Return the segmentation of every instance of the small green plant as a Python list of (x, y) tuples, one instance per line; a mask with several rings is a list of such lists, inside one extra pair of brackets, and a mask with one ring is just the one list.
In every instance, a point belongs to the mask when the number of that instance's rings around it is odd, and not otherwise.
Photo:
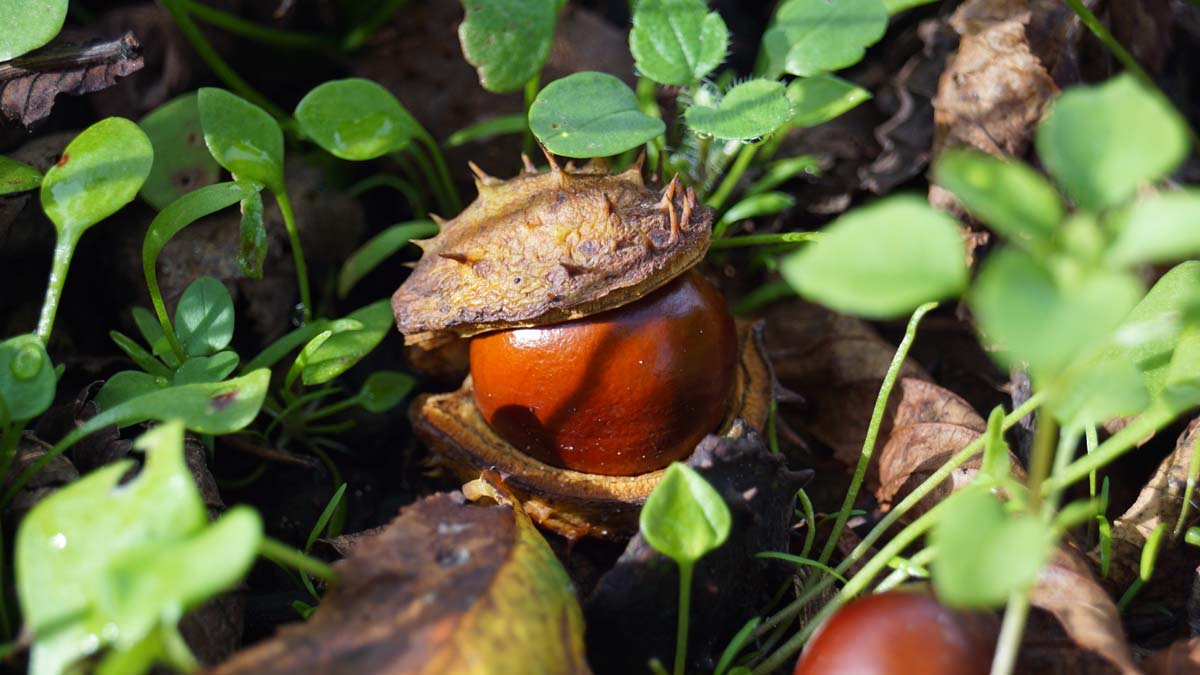
[(0, 34), (0, 62), (13, 59), (44, 45), (54, 38), (63, 27), (67, 14), (69, 0), (0, 0), (0, 22), (5, 28)]
[(675, 561), (679, 569), (680, 588), (674, 674), (681, 675), (685, 671), (692, 573), (696, 562), (705, 555), (723, 544), (730, 534), (731, 514), (721, 495), (701, 476), (688, 466), (677, 462), (669, 466), (659, 483), (647, 499), (639, 517), (640, 532), (654, 549)]

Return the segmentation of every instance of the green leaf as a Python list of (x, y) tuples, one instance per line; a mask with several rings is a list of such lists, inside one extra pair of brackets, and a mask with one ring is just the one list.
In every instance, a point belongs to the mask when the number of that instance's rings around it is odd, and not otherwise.
[(338, 296), (344, 298), (355, 284), (412, 240), (435, 236), (438, 232), (438, 226), (430, 220), (416, 220), (391, 226), (373, 237), (350, 255), (343, 264), (338, 279)]
[(724, 22), (717, 12), (709, 12), (705, 0), (640, 0), (634, 9), (629, 44), (637, 68), (643, 75), (663, 85), (692, 85), (699, 81), (720, 64), (726, 56), (729, 34)]
[(84, 231), (132, 201), (150, 172), (154, 154), (150, 141), (137, 125), (125, 118), (111, 117), (91, 125), (66, 146), (58, 163), (47, 171), (41, 187), (41, 202), (43, 209), (56, 227), (62, 239), (77, 241)]
[(781, 71), (800, 76), (809, 76), (838, 70), (853, 65), (862, 59), (866, 47), (878, 41), (886, 30), (888, 14), (881, 0), (786, 0), (778, 9), (771, 26), (763, 36), (763, 45), (769, 65), (767, 76), (775, 77)]
[(18, 193), (36, 189), (40, 186), (43, 178), (42, 173), (33, 167), (5, 156), (0, 156), (0, 195), (4, 195)]
[(268, 243), (264, 220), (263, 200), (260, 192), (256, 192), (240, 200), (241, 219), (240, 224), (240, 245), (237, 260), (239, 272), (249, 278), (261, 279), (263, 275), (263, 267), (267, 251)]
[(615, 76), (597, 72), (579, 72), (552, 82), (539, 93), (529, 109), (529, 125), (534, 134), (549, 151), (566, 157), (587, 158), (614, 155), (638, 146), (665, 132), (664, 122), (641, 112), (635, 93)]
[(1191, 188), (1159, 195), (1139, 201), (1127, 211), (1114, 217), (1113, 221), (1118, 234), (1108, 252), (1113, 263), (1125, 266), (1141, 263), (1160, 263), (1183, 259), (1200, 254), (1200, 189)]
[(1007, 248), (993, 253), (983, 264), (969, 301), (985, 338), (998, 345), (997, 358), (1006, 365), (1019, 365), (1026, 362), (1034, 376), (1052, 377), (1060, 373), (1072, 362), (1104, 343), (1141, 296), (1142, 290), (1136, 278), (1124, 273), (1099, 269), (1091, 273), (1083, 272), (1069, 283), (1061, 281), (1031, 257), (1018, 249)]
[(799, 175), (819, 176), (819, 161), (815, 156), (805, 155), (780, 160), (771, 163), (763, 175), (750, 186), (747, 191), (748, 195), (758, 194), (771, 190)]
[(728, 537), (731, 526), (730, 511), (720, 494), (699, 474), (684, 464), (677, 462), (670, 465), (646, 501), (638, 518), (641, 534), (655, 550), (682, 565), (692, 564), (709, 552), (719, 547)]
[(227, 434), (242, 429), (256, 418), (265, 397), (270, 379), (270, 370), (259, 369), (237, 378), (220, 382), (179, 385), (134, 397), (119, 403), (91, 418), (68, 435), (76, 440), (86, 434), (110, 425), (123, 427), (151, 420), (162, 421), (176, 419), (182, 420), (188, 430), (203, 434)]
[(359, 405), (369, 412), (378, 414), (388, 411), (400, 403), (411, 391), (415, 384), (415, 379), (405, 373), (393, 371), (378, 371), (371, 374), (364, 383), (359, 393), (358, 398)]
[(993, 409), (988, 418), (982, 462), (979, 471), (980, 475), (997, 482), (1002, 481), (1008, 477), (1010, 472), (1009, 448), (1003, 436), (1003, 420), (1005, 416), (1005, 411), (1001, 405)]
[(30, 420), (44, 412), (53, 401), (57, 384), (53, 364), (40, 339), (32, 333), (13, 337), (0, 342), (0, 426), (15, 420)]
[(1059, 97), (1038, 129), (1036, 143), (1039, 156), (1049, 171), (1082, 208), (1097, 211), (1117, 205), (1132, 197), (1139, 186), (1167, 176), (1184, 160), (1190, 148), (1186, 123), (1159, 92), (1149, 90), (1128, 74), (1115, 77), (1100, 85), (1074, 87)]
[(158, 630), (174, 626), (184, 613), (220, 591), (230, 588), (250, 569), (262, 532), (261, 521), (252, 510), (240, 506), (209, 527), (204, 504), (183, 456), (183, 425), (172, 421), (142, 435), (134, 444), (147, 452), (145, 466), (135, 479), (121, 483), (133, 462), (126, 460), (109, 465), (63, 488), (38, 503), (21, 522), (15, 545), (17, 587), (26, 624), (37, 637), (31, 651), (30, 672), (40, 675), (59, 675), (83, 658), (107, 646), (118, 653), (148, 650), (147, 641), (161, 640)]
[(283, 176), (284, 150), (283, 133), (275, 119), (261, 108), (223, 89), (201, 88), (197, 97), (205, 142), (214, 159), (237, 179), (246, 179), (265, 184), (273, 193), (281, 193), (285, 188)]
[(1064, 216), (1064, 208), (1057, 192), (1043, 177), (1026, 164), (1014, 159), (1001, 159), (974, 150), (952, 149), (944, 152), (935, 164), (934, 173), (936, 181), (955, 195), (971, 214), (1008, 239), (1019, 241), (1028, 240), (1047, 241), (1053, 237)]
[(1052, 531), (1035, 516), (1027, 514), (1010, 514), (993, 494), (982, 488), (967, 488), (949, 497), (930, 539), (938, 554), (931, 571), (938, 599), (954, 608), (984, 609), (1002, 606), (1012, 593), (1029, 589), (1036, 580), (1038, 572), (1049, 556), (1054, 540)]
[(341, 330), (331, 329), (329, 337), (322, 338), (319, 334), (302, 352), (302, 382), (309, 386), (325, 383), (340, 375), (372, 351), (394, 328), (394, 319), (389, 300), (382, 300), (359, 309), (345, 317), (344, 324), (347, 328)]
[(140, 122), (140, 126), (149, 138), (154, 148), (154, 164), (140, 194), (153, 207), (160, 210), (191, 190), (219, 181), (221, 168), (209, 152), (205, 144), (196, 93), (190, 93), (174, 99), (150, 112)]
[(231, 342), (234, 329), (234, 309), (232, 299), (224, 284), (214, 278), (205, 276), (197, 279), (189, 285), (178, 302), (175, 313), (175, 331), (188, 356), (201, 356), (213, 354), (225, 348)]
[(902, 11), (920, 6), (936, 2), (939, 0), (883, 0), (884, 5), (889, 15), (894, 15)]
[(68, 0), (0, 0), (0, 24), (3, 28), (0, 32), (0, 62), (13, 59), (46, 44), (60, 32), (67, 14)]
[(968, 277), (965, 250), (957, 224), (947, 215), (930, 207), (921, 197), (897, 195), (846, 213), (824, 229), (821, 238), (783, 260), (781, 270), (785, 280), (800, 294), (834, 309), (873, 318), (888, 318), (906, 315), (923, 303), (955, 296), (966, 290)]
[(1111, 357), (1092, 362), (1068, 372), (1059, 388), (1053, 391), (1048, 406), (1064, 429), (1080, 429), (1101, 424), (1111, 419), (1135, 415), (1143, 411), (1152, 402), (1145, 387), (1141, 371), (1128, 359)]
[(790, 104), (783, 84), (774, 80), (756, 79), (739, 84), (730, 90), (716, 102), (709, 104), (702, 101), (707, 97), (697, 96), (697, 101), (685, 111), (685, 121), (692, 131), (724, 140), (755, 141), (775, 131), (788, 122), (791, 112)]
[(169, 385), (167, 378), (140, 371), (120, 371), (108, 379), (97, 393), (94, 400), (99, 411), (105, 411), (128, 400), (150, 393), (160, 391)]
[(210, 356), (195, 356), (190, 358), (177, 369), (172, 384), (179, 385), (198, 383), (208, 383), (221, 381), (235, 371), (239, 362), (239, 357), (235, 352), (227, 350), (218, 352)]
[(781, 192), (766, 192), (747, 196), (729, 208), (721, 218), (718, 226), (726, 226), (740, 221), (765, 215), (772, 215), (791, 207), (795, 204), (795, 199), (792, 195)]
[(791, 104), (792, 115), (789, 123), (798, 127), (810, 127), (825, 123), (839, 116), (872, 98), (869, 91), (853, 83), (835, 76), (826, 74), (794, 79), (787, 86), (786, 94)]
[(446, 140), (444, 144), (446, 148), (456, 148), (471, 142), (487, 140), (498, 136), (523, 133), (528, 127), (527, 117), (522, 112), (513, 114), (493, 117), (454, 132)]
[(556, 0), (461, 0), (467, 14), (457, 30), (466, 60), (477, 69), (481, 84), (489, 91), (500, 93), (518, 90), (539, 74), (550, 51), (560, 2)]
[(371, 80), (352, 78), (327, 82), (312, 89), (297, 105), (295, 113), (301, 132), (336, 157), (352, 161), (364, 161), (400, 151), (407, 147), (415, 136), (422, 133), (422, 127), (390, 92)]
[(165, 378), (171, 375), (171, 370), (147, 351), (133, 339), (115, 330), (109, 332), (110, 337), (117, 346), (123, 352), (141, 368), (147, 373)]

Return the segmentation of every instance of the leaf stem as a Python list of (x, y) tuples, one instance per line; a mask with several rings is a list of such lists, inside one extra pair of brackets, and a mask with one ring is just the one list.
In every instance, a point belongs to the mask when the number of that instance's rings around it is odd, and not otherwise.
[(437, 168), (437, 173), (448, 196), (453, 213), (448, 215), (457, 215), (462, 209), (461, 199), (449, 171), (439, 146), (427, 130), (422, 127), (416, 137), (427, 149)]
[(339, 583), (339, 577), (330, 565), (316, 558), (305, 554), (299, 550), (272, 538), (264, 536), (260, 542), (258, 551), (261, 556), (274, 562), (323, 580), (328, 584), (335, 584)]
[(60, 234), (55, 246), (51, 271), (48, 279), (46, 292), (37, 327), (37, 335), (44, 344), (48, 343), (54, 323), (72, 258), (78, 239), (77, 235), (68, 234), (64, 235)]
[(180, 0), (184, 9), (190, 14), (199, 20), (233, 34), (248, 38), (264, 44), (280, 47), (322, 50), (333, 50), (337, 47), (329, 41), (317, 35), (273, 28), (249, 21), (220, 9), (192, 0)]
[(1019, 591), (1011, 594), (1007, 604), (995, 653), (992, 662), (991, 675), (1011, 675), (1014, 669), (1024, 628), (1030, 607), (1028, 591)]
[(676, 646), (674, 666), (674, 675), (684, 675), (687, 650), (688, 629), (690, 609), (690, 598), (693, 566), (691, 562), (677, 564), (679, 569), (679, 608), (677, 626)]
[(275, 194), (276, 199), (282, 215), (289, 239), (296, 269), (302, 316), (302, 323), (307, 324), (312, 318), (312, 308), (306, 263), (291, 203), (286, 189), (281, 187)]
[(732, 237), (719, 238), (723, 233), (722, 229), (718, 228), (710, 245), (710, 250), (718, 250), (765, 245), (790, 244), (807, 243), (820, 239), (821, 233), (808, 231), (779, 233), (743, 235)]
[(1054, 456), (1054, 448), (1058, 433), (1057, 424), (1051, 416), (1046, 414), (1038, 414), (1029, 464), (1029, 471), (1027, 483), (1030, 496), (1030, 511), (1035, 513), (1039, 510), (1042, 499), (1041, 489), (1049, 474), (1052, 460)]
[[(736, 187), (741, 177), (752, 161), (761, 143), (756, 144), (744, 144), (718, 187), (706, 200), (706, 204), (719, 213), (724, 204)], [(723, 231), (714, 234), (714, 238), (721, 236)]]
[(366, 178), (350, 186), (347, 190), (350, 195), (356, 197), (369, 190), (379, 187), (388, 187), (401, 193), (408, 202), (415, 215), (422, 218), (427, 216), (428, 212), (425, 207), (419, 191), (411, 182), (398, 176), (387, 174), (377, 174)]
[(380, 3), (376, 12), (348, 33), (342, 41), (342, 50), (349, 51), (359, 48), (375, 33), (405, 4), (408, 0), (385, 0)]
[[(1200, 433), (1197, 433), (1196, 439), (1192, 444), (1186, 483), (1181, 509), (1172, 534), (1172, 539), (1177, 540), (1183, 532), (1191, 506), (1191, 500), (1200, 471)], [(0, 474), (1, 479), (4, 474)]]
[(855, 471), (832, 530), (817, 560), (823, 564), (829, 561), (836, 547), (867, 472), (890, 396), (908, 353), (915, 338), (918, 326), (925, 315), (936, 307), (938, 303), (932, 302), (921, 305), (914, 311), (908, 323), (903, 337), (886, 372), (876, 399)]
[(540, 85), (540, 72), (532, 77), (525, 85), (524, 90), (524, 118), (526, 122), (524, 126), (523, 137), (523, 150), (526, 155), (532, 155), (534, 151), (534, 138), (530, 127), (528, 121), (529, 114), (532, 104), (537, 96)]

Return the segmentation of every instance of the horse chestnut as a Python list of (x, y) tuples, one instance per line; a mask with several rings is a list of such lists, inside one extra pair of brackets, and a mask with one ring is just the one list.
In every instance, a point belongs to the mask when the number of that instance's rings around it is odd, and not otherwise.
[(859, 598), (839, 610), (813, 636), (795, 667), (794, 675), (825, 675), (836, 673), (863, 675), (986, 675), (989, 671), (996, 639), (996, 621), (993, 615), (959, 613), (947, 608), (928, 595), (920, 592), (893, 591)]
[(592, 474), (635, 475), (657, 470), (690, 454), (701, 438), (716, 429), (725, 413), (734, 382), (738, 343), (735, 325), (720, 292), (694, 270), (641, 299), (625, 306), (566, 322), (494, 332), (474, 338), (469, 348), (475, 403), (493, 429), (520, 450), (546, 464)]

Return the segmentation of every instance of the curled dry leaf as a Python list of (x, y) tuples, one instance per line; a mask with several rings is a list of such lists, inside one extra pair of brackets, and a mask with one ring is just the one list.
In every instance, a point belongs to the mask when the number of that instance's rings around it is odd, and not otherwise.
[(328, 592), (308, 622), (283, 628), (276, 636), (238, 654), (212, 671), (213, 675), (314, 675), (353, 672), (465, 675), (535, 672), (550, 675), (584, 675), (591, 672), (584, 659), (582, 615), (569, 579), (540, 534), (520, 509), (504, 504), (488, 507), (474, 506), (458, 492), (435, 494), (405, 508), (396, 519), (376, 534), (352, 541), (346, 559), (334, 565), (342, 582)]
[[(733, 516), (730, 536), (723, 545), (699, 560), (694, 571), (689, 638), (688, 672), (712, 672), (717, 657), (739, 627), (770, 601), (771, 595), (778, 589), (779, 575), (770, 573), (784, 568), (753, 557), (761, 551), (787, 551), (788, 529), (796, 492), (811, 474), (789, 471), (782, 456), (770, 453), (759, 435), (739, 422), (727, 437), (708, 435), (687, 462), (721, 494)], [(593, 665), (601, 672), (626, 673), (643, 672), (651, 656), (669, 664), (674, 650), (674, 634), (665, 626), (674, 626), (677, 620), (678, 576), (676, 565), (653, 550), (639, 533), (631, 540), (616, 565), (601, 578), (585, 604), (589, 653)]]
[(48, 46), (14, 60), (0, 63), (0, 115), (27, 127), (49, 115), (58, 94), (82, 95), (112, 86), (118, 79), (141, 69), (143, 65), (140, 44), (131, 31), (119, 39), (104, 41), (93, 41), (83, 44), (70, 42), (62, 36)]
[[(1112, 523), (1112, 564), (1110, 575), (1114, 585), (1123, 589), (1138, 576), (1142, 548), (1151, 532), (1162, 523), (1173, 530), (1182, 510), (1189, 466), (1200, 431), (1200, 417), (1191, 422), (1178, 439), (1174, 450), (1160, 464), (1157, 470), (1142, 489), (1134, 503)], [(1189, 567), (1177, 547), (1166, 545), (1160, 549), (1156, 570), (1160, 578), (1189, 580)], [(1090, 555), (1098, 561), (1100, 552), (1094, 550)]]
[(623, 305), (672, 280), (702, 259), (709, 245), (712, 211), (699, 204), (694, 193), (673, 180), (659, 193), (643, 183), (640, 162), (620, 174), (610, 174), (603, 162), (591, 162), (581, 168), (560, 167), (550, 155), (551, 171), (539, 174), (527, 160), (524, 172), (507, 181), (494, 178), (474, 167), (479, 197), (430, 240), (414, 241), (425, 252), (414, 271), (391, 299), (399, 328), (409, 344), (441, 340), (454, 335), (466, 337), (498, 328), (541, 325), (577, 318)]

